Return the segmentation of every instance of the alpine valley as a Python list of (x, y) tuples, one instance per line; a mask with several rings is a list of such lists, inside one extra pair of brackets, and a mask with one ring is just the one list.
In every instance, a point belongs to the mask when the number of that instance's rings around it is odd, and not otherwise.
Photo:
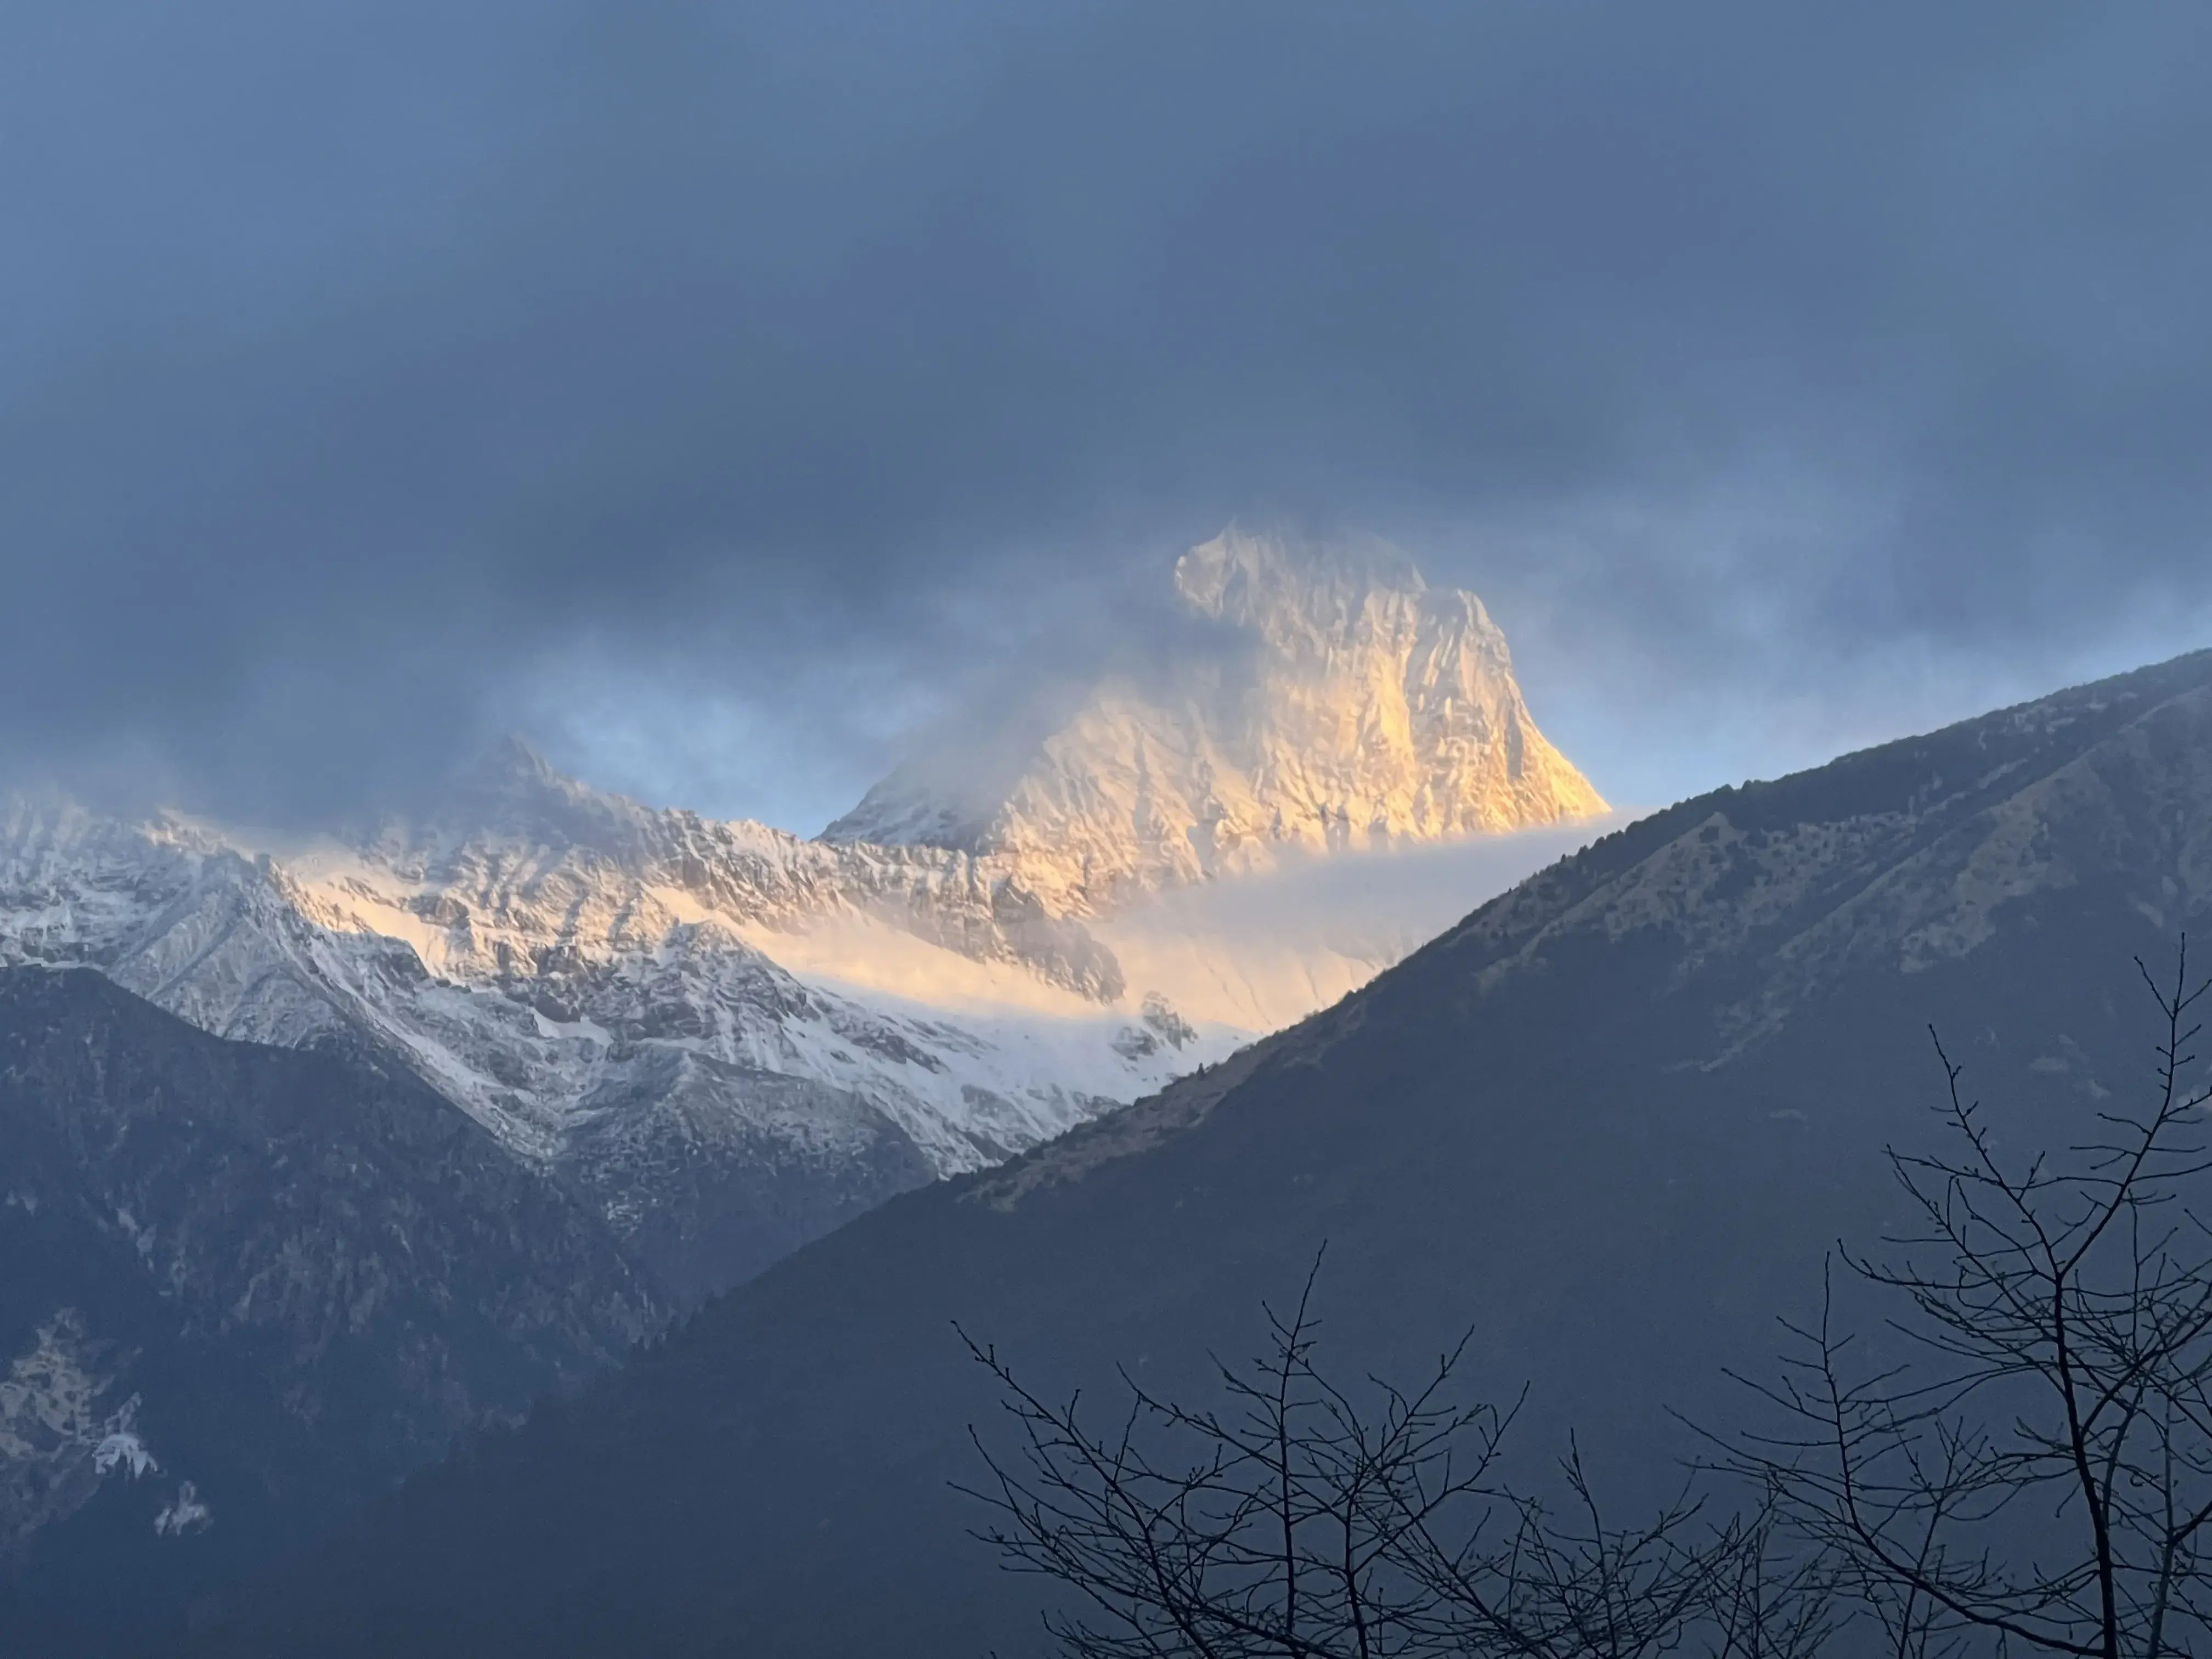
[(0, 1306), (0, 1613), (61, 1641), (65, 1587), (127, 1569), (174, 1601), (283, 1538), (308, 1534), (475, 1425), (615, 1361), (630, 1343), (899, 1192), (1003, 1163), (1341, 999), (1479, 902), (1601, 833), (1607, 804), (1534, 727), (1499, 632), (1473, 594), (1431, 590), (1401, 555), (1373, 542), (1315, 544), (1232, 527), (1177, 562), (1174, 591), (1208, 647), (1158, 673), (1102, 673), (1063, 707), (915, 756), (820, 838), (639, 804), (558, 774), (517, 739), (424, 810), (361, 829), (270, 832), (173, 811), (120, 818), (32, 790), (0, 806), (0, 1237), (15, 1263)]

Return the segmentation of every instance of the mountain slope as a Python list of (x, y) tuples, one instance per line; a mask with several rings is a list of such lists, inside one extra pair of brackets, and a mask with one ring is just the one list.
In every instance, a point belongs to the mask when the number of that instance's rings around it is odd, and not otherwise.
[(1879, 1149), (1925, 1136), (1934, 1073), (1924, 1025), (1937, 1022), (2012, 1135), (2075, 1137), (2105, 1098), (2143, 1085), (2148, 1029), (2130, 989), (2135, 953), (2157, 960), (2212, 910), (2212, 653), (1659, 813), (1522, 884), (1334, 1009), (1006, 1166), (893, 1200), (707, 1308), (667, 1343), (579, 1398), (420, 1477), (326, 1552), (232, 1596), (199, 1630), (198, 1653), (966, 1655), (1030, 1650), (1036, 1583), (997, 1573), (946, 1483), (974, 1472), (963, 1425), (991, 1413), (949, 1322), (995, 1343), (1048, 1395), (1081, 1384), (1111, 1394), (1115, 1364), (1173, 1393), (1255, 1337), (1257, 1301), (1296, 1284), (1325, 1237), (1328, 1337), (1358, 1366), (1407, 1370), (1472, 1320), (1479, 1370), (1501, 1397), (1529, 1381), (1528, 1455), (1550, 1455), (1570, 1424), (1598, 1469), (1668, 1483), (1683, 1442), (1668, 1406), (1724, 1421), (1723, 1364), (1758, 1369), (1774, 1346), (1773, 1319), (1816, 1296), (1822, 1252), (1900, 1218)]
[[(1242, 1040), (1233, 1027), (1172, 1021), (1173, 1042), (1153, 1035), (1139, 999), (1124, 998), (1114, 957), (1079, 924), (1054, 920), (1006, 877), (960, 854), (816, 846), (764, 828), (651, 811), (560, 778), (517, 748), (431, 823), (388, 824), (373, 837), (276, 845), (170, 815), (138, 824), (95, 817), (64, 802), (16, 800), (0, 815), (0, 960), (92, 965), (149, 1000), (218, 1035), (290, 1047), (333, 1042), (375, 1051), (420, 1075), (523, 1160), (596, 1204), (670, 1287), (690, 1300), (733, 1282), (892, 1192), (1000, 1159)], [(805, 957), (827, 934), (877, 962), (903, 961), (923, 983), (976, 981), (1004, 1000), (946, 1007), (779, 966), (769, 950)]]
[(333, 1051), (306, 1054), (216, 1040), (86, 970), (0, 969), (0, 1629), (26, 1645), (43, 1620), (139, 1615), (233, 1564), (265, 1558), (439, 1452), (457, 1431), (521, 1408), (614, 1361), (664, 1316), (598, 1218), (540, 1181), (411, 1076)]
[[(1345, 926), (1341, 896), (1300, 936), (1290, 927), (1322, 857), (1541, 825), (1505, 852), (1517, 874), (1603, 804), (1528, 722), (1502, 640), (1471, 595), (1431, 592), (1402, 557), (1374, 545), (1304, 549), (1232, 532), (1189, 553), (1177, 570), (1182, 599), (1251, 648), (1197, 657), (1159, 694), (1106, 685), (987, 829), (958, 845), (803, 839), (764, 826), (647, 807), (561, 776), (517, 742), (422, 813), (344, 833), (262, 835), (168, 813), (126, 823), (33, 797), (0, 803), (0, 962), (85, 965), (216, 1035), (295, 1048), (337, 1042), (409, 1067), (544, 1176), (594, 1206), (662, 1285), (687, 1304), (735, 1282), (900, 1190), (1000, 1162), (1343, 994), (1449, 917), (1442, 908), (1411, 906), (1421, 926)], [(1194, 890), (1199, 878), (1270, 867), (1263, 926)]]
[[(1182, 556), (1175, 570), (1176, 593), (1189, 616), (1216, 625), (1224, 640), (1159, 678), (1109, 676), (1041, 737), (984, 741), (963, 732), (954, 754), (921, 757), (898, 770), (824, 833), (834, 842), (940, 846), (1002, 860), (1056, 913), (1106, 915), (1139, 894), (1266, 866), (1284, 854), (1404, 845), (1588, 818), (1607, 810), (1601, 796), (1536, 729), (1515, 678), (1504, 637), (1473, 593), (1431, 590), (1404, 555), (1372, 540), (1316, 544), (1232, 527)], [(1001, 776), (977, 769), (977, 750), (1012, 761)]]

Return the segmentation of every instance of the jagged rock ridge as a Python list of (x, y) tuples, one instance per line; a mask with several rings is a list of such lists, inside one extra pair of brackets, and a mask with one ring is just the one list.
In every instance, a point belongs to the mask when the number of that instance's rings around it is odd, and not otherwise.
[(1103, 915), (1136, 894), (1263, 866), (1280, 853), (1400, 846), (1565, 822), (1604, 813), (1606, 802), (1536, 728), (1516, 681), (1505, 639), (1474, 593), (1431, 589), (1406, 556), (1378, 541), (1314, 543), (1232, 527), (1182, 556), (1174, 580), (1183, 607), (1226, 630), (1224, 649), (1155, 684), (1109, 676), (1028, 751), (1009, 778), (975, 779), (963, 757), (921, 757), (894, 773), (824, 834), (836, 843), (941, 846), (1001, 860), (1059, 914)]
[[(988, 861), (932, 849), (830, 848), (760, 826), (650, 810), (559, 777), (517, 746), (430, 823), (393, 823), (362, 842), (321, 839), (271, 850), (220, 828), (168, 815), (134, 823), (94, 817), (65, 802), (17, 799), (0, 817), (0, 961), (84, 964), (216, 1035), (289, 1047), (343, 1042), (380, 1052), (419, 1073), (526, 1163), (592, 1196), (680, 1297), (721, 1288), (870, 1203), (925, 1180), (1003, 1159), (1235, 1042), (1242, 1033), (1179, 1029), (1173, 1042), (1147, 1042), (1141, 1008), (1117, 1011), (1118, 964), (1078, 922), (1057, 919)], [(1056, 1012), (948, 1010), (787, 971), (773, 958), (824, 926), (857, 929), (860, 949), (900, 947), (1000, 976)]]

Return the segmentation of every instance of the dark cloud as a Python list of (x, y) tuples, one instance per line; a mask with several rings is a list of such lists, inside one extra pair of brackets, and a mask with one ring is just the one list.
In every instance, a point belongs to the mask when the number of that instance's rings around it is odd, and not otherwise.
[(1042, 0), (708, 6), (556, 0), (327, 9), (269, 1), (27, 0), (0, 20), (0, 586), (7, 598), (0, 758), (286, 813), (360, 799), (430, 776), (494, 728), (521, 722), (618, 780), (726, 809), (825, 813), (878, 765), (895, 737), (1009, 661), (1088, 651), (1177, 547), (1255, 507), (1374, 526), (1492, 599), (1564, 738), (1617, 793), (1643, 799), (2181, 639), (2206, 616), (2212, 276), (2212, 17), (2200, 6), (1449, 3), (1114, 5)]

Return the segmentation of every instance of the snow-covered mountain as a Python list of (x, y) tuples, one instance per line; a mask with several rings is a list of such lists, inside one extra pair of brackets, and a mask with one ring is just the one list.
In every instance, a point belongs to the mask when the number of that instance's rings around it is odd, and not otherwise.
[(1538, 732), (1514, 678), (1505, 638), (1473, 592), (1431, 589), (1402, 552), (1370, 538), (1321, 544), (1233, 526), (1182, 556), (1175, 570), (1176, 594), (1190, 615), (1219, 625), (1219, 647), (1147, 680), (1109, 675), (1061, 720), (1031, 740), (980, 745), (1009, 763), (995, 775), (975, 766), (975, 733), (900, 768), (824, 834), (836, 843), (940, 847), (1000, 860), (1056, 914), (1109, 914), (1137, 895), (1271, 866), (1285, 854), (1387, 848), (1583, 820), (1607, 811), (1597, 791)]
[[(984, 812), (911, 793), (909, 767), (821, 840), (643, 805), (561, 776), (517, 742), (428, 814), (353, 835), (266, 835), (169, 813), (124, 822), (58, 799), (19, 798), (0, 809), (0, 963), (84, 964), (210, 1032), (280, 1046), (351, 1045), (406, 1064), (525, 1162), (590, 1201), (679, 1299), (720, 1288), (899, 1189), (1000, 1161), (1344, 995), (1494, 891), (1581, 842), (1604, 803), (1528, 720), (1501, 635), (1471, 594), (1432, 592), (1403, 557), (1372, 544), (1308, 549), (1231, 530), (1180, 562), (1177, 593), (1243, 647), (1196, 662), (1164, 690), (1108, 679)], [(1474, 843), (1482, 856), (1443, 866), (1407, 849), (1530, 826), (1550, 827)]]
[[(1711, 1444), (1689, 1426), (1745, 1422), (1744, 1376), (1777, 1376), (1781, 1319), (1814, 1309), (1838, 1237), (1874, 1249), (1912, 1225), (1884, 1152), (1941, 1149), (1944, 1078), (1926, 1030), (1942, 1030), (2005, 1158), (2100, 1139), (2110, 1115), (2156, 1109), (2159, 1020), (2130, 959), (2171, 975), (2179, 939), (2212, 926), (2212, 652), (1762, 782), (1716, 792), (1652, 816), (1516, 889), (1348, 1001), (1136, 1108), (1077, 1131), (984, 1180), (918, 1195), (720, 1303), (564, 1418), (529, 1425), (505, 1456), (384, 1505), (311, 1565), (274, 1576), (223, 1654), (408, 1652), (411, 1659), (582, 1658), (616, 1650), (712, 1651), (733, 1630), (791, 1659), (950, 1659), (1024, 1645), (1038, 1624), (1036, 1585), (969, 1546), (959, 1500), (979, 1462), (958, 1433), (982, 1395), (942, 1352), (953, 1319), (1051, 1390), (1121, 1400), (1124, 1382), (1211, 1403), (1212, 1356), (1265, 1335), (1262, 1313), (1331, 1246), (1319, 1296), (1326, 1337), (1349, 1371), (1418, 1377), (1458, 1330), (1479, 1331), (1479, 1368), (1525, 1397), (1524, 1455), (1577, 1444), (1656, 1505)], [(1902, 1347), (1863, 1325), (1868, 1370), (1894, 1362)]]
[[(1403, 560), (1376, 546), (1304, 548), (1233, 532), (1189, 553), (1176, 574), (1199, 637), (1154, 680), (1105, 675), (990, 793), (915, 795), (920, 761), (868, 798), (891, 815), (871, 840), (845, 824), (821, 840), (639, 804), (562, 775), (516, 740), (421, 810), (365, 828), (271, 832), (168, 811), (119, 817), (35, 791), (0, 800), (0, 1255), (25, 1267), (0, 1295), (0, 1626), (9, 1581), (63, 1586), (41, 1550), (98, 1577), (112, 1554), (164, 1573), (179, 1547), (253, 1552), (436, 1455), (451, 1435), (611, 1361), (629, 1340), (900, 1192), (1011, 1158), (1345, 997), (1492, 896), (1600, 833), (1602, 803), (1529, 723), (1501, 639), (1472, 595), (1431, 593)], [(1004, 756), (1004, 733), (979, 731), (968, 757)]]
[(694, 1293), (733, 1280), (857, 1209), (924, 1180), (994, 1162), (1231, 1048), (1248, 1034), (1218, 1024), (1195, 1030), (1160, 1001), (1129, 998), (1114, 957), (1079, 924), (1057, 921), (986, 861), (933, 851), (831, 848), (757, 826), (653, 811), (557, 777), (518, 747), (435, 823), (390, 824), (371, 840), (283, 842), (166, 814), (135, 823), (94, 817), (64, 801), (15, 800), (0, 818), (0, 961), (82, 963), (216, 1035), (281, 1045), (359, 1044), (401, 1059), (523, 1158), (591, 1193), (673, 1287)]

